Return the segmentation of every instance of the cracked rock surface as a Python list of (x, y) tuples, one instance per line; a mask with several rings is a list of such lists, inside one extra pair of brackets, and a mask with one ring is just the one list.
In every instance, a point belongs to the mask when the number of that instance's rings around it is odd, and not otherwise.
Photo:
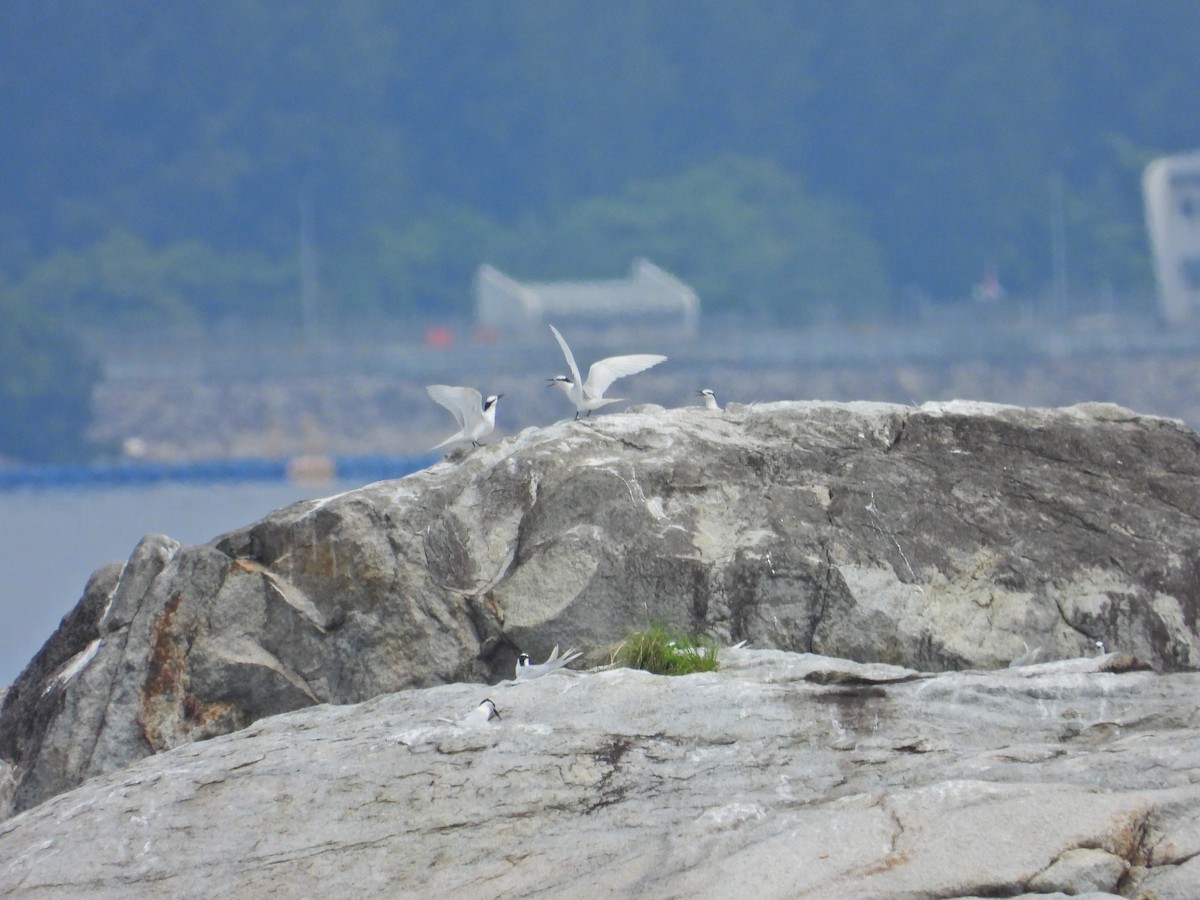
[[(353, 706), (323, 705), (262, 720), (238, 732), (169, 750), (82, 785), (0, 824), (0, 894), (40, 897), (310, 897), (316, 884), (326, 896), (451, 897), (528, 896), (922, 898), (1070, 895), (1193, 898), (1200, 841), (1200, 717), (1195, 704), (1200, 674), (1153, 674), (1119, 654), (993, 671), (930, 673), (775, 650), (724, 649), (721, 672), (670, 678), (625, 669), (556, 674), (529, 682), (451, 685), (393, 693)], [(463, 719), (486, 695), (503, 716), (487, 724)]]
[(870, 403), (793, 402), (708, 410), (650, 408), (535, 429), (453, 457), (413, 476), (286, 508), (204, 545), (184, 546), (164, 536), (147, 536), (124, 564), (98, 569), (77, 606), (9, 690), (0, 717), (0, 758), (8, 770), (0, 811), (17, 812), (146, 756), (246, 727), (267, 716), (320, 703), (357, 703), (384, 693), (461, 681), (492, 682), (510, 675), (519, 649), (542, 657), (556, 644), (591, 649), (597, 656), (628, 630), (658, 619), (734, 642), (933, 671), (1003, 667), (1016, 658), (1040, 662), (1115, 651), (1131, 654), (1162, 673), (1200, 667), (1200, 438), (1181, 424), (1098, 403), (1050, 411), (958, 402), (911, 407)]

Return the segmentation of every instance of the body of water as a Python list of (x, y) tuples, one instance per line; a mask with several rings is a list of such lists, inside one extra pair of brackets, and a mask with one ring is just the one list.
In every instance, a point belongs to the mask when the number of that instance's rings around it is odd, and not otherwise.
[(0, 578), (0, 609), (5, 627), (0, 628), (0, 685), (11, 683), (59, 624), (62, 617), (79, 601), (91, 572), (108, 562), (125, 560), (145, 533), (162, 533), (185, 544), (204, 543), (218, 535), (250, 523), (297, 500), (330, 495), (357, 485), (338, 483), (312, 488), (285, 482), (217, 484), (164, 484), (142, 487), (0, 492)]

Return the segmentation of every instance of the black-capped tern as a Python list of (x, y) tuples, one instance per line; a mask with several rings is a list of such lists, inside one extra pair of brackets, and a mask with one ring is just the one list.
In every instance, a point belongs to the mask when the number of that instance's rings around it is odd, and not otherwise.
[(549, 380), (550, 384), (559, 386), (576, 407), (575, 419), (582, 412), (587, 414), (610, 403), (619, 402), (621, 398), (604, 398), (603, 394), (612, 383), (619, 378), (639, 373), (666, 360), (666, 356), (649, 354), (638, 354), (605, 358), (593, 363), (589, 369), (586, 381), (581, 378), (580, 372), (569, 346), (556, 328), (550, 324), (550, 329), (560, 346), (570, 370), (570, 375), (559, 375)]
[(488, 396), (485, 401), (480, 393), (474, 388), (442, 385), (429, 385), (426, 389), (431, 398), (452, 413), (460, 427), (459, 431), (430, 449), (436, 450), (451, 444), (469, 441), (474, 446), (478, 446), (481, 439), (494, 431), (497, 400), (504, 394)]
[(701, 390), (697, 391), (697, 395), (705, 398), (705, 409), (713, 411), (722, 411), (716, 400), (714, 390), (707, 388)]
[(516, 664), (515, 674), (516, 680), (530, 680), (553, 672), (565, 666), (572, 661), (582, 655), (582, 651), (578, 651), (572, 648), (567, 650), (562, 656), (558, 656), (558, 646), (555, 645), (550, 655), (544, 663), (534, 664), (527, 653), (521, 653)]
[(463, 718), (463, 724), (472, 725), (480, 725), (487, 724), (493, 721), (500, 721), (502, 717), (499, 713), (494, 703), (491, 699), (484, 699), (478, 706)]

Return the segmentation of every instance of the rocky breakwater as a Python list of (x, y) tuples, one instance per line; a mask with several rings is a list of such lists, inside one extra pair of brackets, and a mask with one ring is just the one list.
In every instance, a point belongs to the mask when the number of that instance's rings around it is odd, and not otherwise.
[(1075, 658), (1105, 649), (1131, 654), (1162, 673), (1196, 669), (1200, 661), (1200, 438), (1180, 424), (1101, 404), (1047, 411), (951, 402), (914, 407), (813, 402), (768, 404), (717, 411), (651, 408), (536, 429), (457, 456), (407, 478), (289, 507), (204, 545), (184, 547), (161, 535), (144, 538), (127, 562), (98, 570), (83, 598), (11, 688), (0, 714), (0, 755), (7, 769), (6, 811), (17, 812), (146, 756), (242, 728), (270, 715), (324, 702), (346, 704), (409, 688), (509, 678), (518, 648), (542, 655), (555, 643), (600, 648), (634, 626), (659, 619), (737, 642), (931, 671), (1003, 667), (1026, 652), (1040, 660)]

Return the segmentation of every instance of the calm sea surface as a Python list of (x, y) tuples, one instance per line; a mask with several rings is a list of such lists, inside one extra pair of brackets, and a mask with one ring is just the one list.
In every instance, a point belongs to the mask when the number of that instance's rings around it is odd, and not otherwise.
[(107, 562), (127, 559), (142, 535), (161, 532), (185, 544), (203, 543), (220, 534), (252, 522), (274, 510), (301, 499), (331, 495), (356, 485), (334, 484), (312, 488), (286, 483), (238, 483), (210, 485), (168, 484), (142, 488), (94, 489), (71, 491), (0, 492), (0, 615), (0, 685), (11, 683), (78, 600), (92, 571)]

